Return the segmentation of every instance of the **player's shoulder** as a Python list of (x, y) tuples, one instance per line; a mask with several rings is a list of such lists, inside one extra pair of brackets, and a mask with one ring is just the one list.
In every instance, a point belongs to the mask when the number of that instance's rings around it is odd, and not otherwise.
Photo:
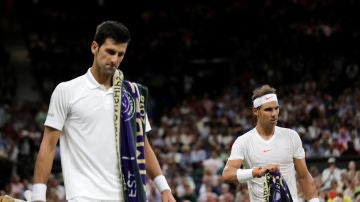
[(85, 75), (80, 75), (82, 76), (79, 76), (70, 80), (64, 81), (61, 82), (57, 84), (54, 90), (54, 93), (65, 95), (72, 95), (75, 93), (82, 92), (84, 88), (89, 85), (90, 82), (87, 82), (86, 79)]
[(72, 79), (60, 82), (57, 86), (63, 87), (67, 88), (65, 87), (75, 87), (80, 85), (78, 84), (84, 84), (86, 79), (86, 75), (80, 75), (80, 76), (73, 78)]
[(295, 130), (291, 128), (276, 126), (275, 127), (275, 131), (277, 131), (277, 134), (289, 135), (295, 136), (299, 136), (296, 130)]
[(275, 125), (275, 130), (287, 132), (290, 132), (297, 133), (294, 129), (286, 127), (276, 126)]
[(246, 131), (237, 137), (237, 139), (244, 139), (251, 138), (255, 135), (253, 134), (256, 133), (256, 129), (254, 128), (253, 128), (246, 130)]

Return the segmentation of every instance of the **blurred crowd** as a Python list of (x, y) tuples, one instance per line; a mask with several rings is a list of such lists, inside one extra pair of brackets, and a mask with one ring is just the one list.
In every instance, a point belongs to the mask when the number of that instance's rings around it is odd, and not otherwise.
[[(360, 191), (359, 153), (360, 149), (360, 109), (359, 50), (359, 29), (356, 23), (359, 1), (269, 1), (190, 1), (153, 3), (145, 2), (89, 1), (88, 11), (96, 16), (79, 15), (75, 12), (80, 5), (71, 4), (72, 12), (68, 8), (70, 4), (66, 1), (34, 1), (24, 2), (14, 1), (14, 13), (20, 22), (31, 62), (30, 67), (43, 98), (37, 102), (14, 101), (16, 84), (9, 61), (9, 54), (0, 42), (0, 88), (1, 92), (0, 113), (0, 192), (20, 198), (25, 190), (30, 188), (35, 157), (40, 143), (50, 95), (55, 85), (59, 82), (84, 73), (90, 64), (90, 44), (94, 25), (104, 18), (116, 18), (128, 25), (133, 35), (129, 50), (121, 67), (128, 78), (150, 86), (149, 114), (153, 130), (148, 136), (174, 193), (179, 202), (216, 202), (249, 201), (246, 184), (228, 184), (221, 181), (221, 173), (232, 144), (236, 137), (251, 129), (255, 125), (250, 102), (251, 91), (260, 84), (267, 83), (277, 88), (280, 107), (279, 125), (297, 130), (302, 140), (310, 170), (316, 182), (322, 201), (355, 201)], [(66, 201), (62, 178), (60, 157), (58, 152), (48, 186), (48, 202)], [(148, 202), (156, 202), (161, 199), (152, 182), (148, 180)], [(302, 190), (298, 190), (302, 202)]]
[[(182, 100), (175, 106), (164, 112), (158, 123), (151, 119), (153, 130), (148, 136), (160, 161), (164, 173), (169, 181), (176, 196), (183, 201), (187, 198), (192, 201), (247, 201), (246, 184), (224, 184), (221, 180), (221, 172), (230, 150), (231, 145), (235, 138), (254, 126), (254, 120), (248, 100), (236, 86), (228, 86), (218, 96), (212, 97), (207, 94), (191, 96)], [(317, 164), (309, 164), (311, 171), (324, 198), (346, 195), (353, 199), (356, 187), (360, 187), (360, 172), (355, 168), (359, 160), (360, 144), (359, 134), (360, 124), (359, 102), (360, 94), (360, 88), (355, 86), (344, 89), (338, 96), (332, 96), (317, 90), (315, 83), (306, 83), (287, 90), (280, 88), (279, 92), (280, 112), (279, 125), (296, 129), (303, 141), (307, 159), (329, 158), (329, 166), (335, 162), (329, 157), (354, 159), (348, 161), (348, 165), (339, 167), (330, 181), (321, 174), (327, 169), (320, 169)], [(5, 186), (5, 191), (14, 194), (23, 192), (31, 181), (32, 170), (37, 149), (40, 143), (42, 131), (42, 125), (46, 116), (47, 105), (43, 104), (36, 107), (25, 104), (20, 108), (6, 105), (1, 106), (1, 129), (0, 150), (1, 158), (6, 158), (8, 164), (12, 164), (11, 179)], [(54, 171), (54, 183), (54, 193), (61, 189), (58, 194), (63, 197), (63, 187), (61, 187), (61, 173), (59, 155), (57, 155)], [(149, 201), (156, 201), (159, 196), (153, 187), (149, 187)], [(231, 200), (224, 200), (225, 196), (234, 198)], [(331, 181), (331, 187), (327, 184)], [(208, 197), (215, 197), (211, 200)]]

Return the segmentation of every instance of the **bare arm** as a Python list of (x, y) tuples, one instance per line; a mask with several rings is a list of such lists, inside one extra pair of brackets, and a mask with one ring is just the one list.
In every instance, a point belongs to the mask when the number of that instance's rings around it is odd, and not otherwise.
[(153, 179), (157, 176), (162, 174), (161, 168), (159, 164), (158, 160), (146, 136), (145, 138), (145, 154), (146, 166), (147, 176), (148, 174), (150, 178)]
[[(147, 163), (146, 164), (146, 171), (148, 176), (153, 180), (158, 176), (163, 174), (158, 160), (146, 136), (145, 137), (145, 159)], [(161, 192), (163, 202), (175, 202), (175, 200), (170, 190), (165, 190)]]
[(226, 164), (222, 173), (222, 178), (224, 182), (233, 183), (238, 183), (237, 174), (237, 169), (239, 169), (240, 168), (242, 164), (242, 160), (228, 160)]
[[(238, 175), (237, 177), (238, 168), (239, 170), (242, 164), (242, 160), (228, 160), (222, 174), (222, 179), (226, 182), (232, 183), (236, 183), (239, 182)], [(264, 167), (259, 167), (259, 169), (257, 172), (255, 168), (252, 168), (252, 172), (251, 172), (253, 177), (261, 177), (263, 176), (268, 172), (272, 173), (280, 170), (279, 164), (275, 163), (271, 164), (269, 164)]]
[(308, 201), (313, 198), (317, 198), (318, 196), (318, 191), (315, 185), (313, 178), (309, 172), (307, 168), (306, 162), (305, 159), (296, 159), (294, 160), (295, 166), (295, 168), (297, 172), (297, 176), (299, 183), (301, 187), (304, 192), (307, 201)]
[(38, 183), (47, 184), (48, 178), (50, 174), (52, 168), (54, 156), (55, 156), (56, 147), (58, 140), (60, 136), (60, 131), (57, 130), (46, 126), (44, 132), (43, 138), (40, 147), (39, 152), (37, 156), (34, 173), (33, 184)]

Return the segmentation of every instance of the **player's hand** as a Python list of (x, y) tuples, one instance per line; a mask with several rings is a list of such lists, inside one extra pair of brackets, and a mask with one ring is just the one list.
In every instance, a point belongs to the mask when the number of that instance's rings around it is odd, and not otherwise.
[(2, 195), (4, 196), (0, 196), (0, 202), (15, 202), (14, 198), (11, 197), (7, 195)]
[(278, 163), (277, 165), (276, 163), (274, 164), (269, 164), (264, 167), (261, 168), (259, 172), (260, 176), (264, 176), (267, 172), (274, 173), (274, 172), (278, 172), (280, 171), (280, 167)]
[(25, 200), (19, 199), (14, 198), (8, 195), (4, 195), (0, 196), (0, 202), (31, 202), (31, 196), (32, 194), (30, 190), (26, 190), (24, 193)]

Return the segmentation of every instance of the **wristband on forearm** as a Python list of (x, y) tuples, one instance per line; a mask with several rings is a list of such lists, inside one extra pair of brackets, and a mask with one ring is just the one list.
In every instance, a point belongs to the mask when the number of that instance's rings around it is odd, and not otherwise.
[(260, 171), (261, 167), (256, 167), (252, 169), (237, 169), (236, 174), (237, 178), (240, 183), (242, 183), (254, 178), (254, 177), (258, 178), (262, 176), (260, 176)]
[(253, 178), (253, 173), (252, 175), (253, 170), (251, 169), (237, 169), (236, 173), (238, 181), (241, 183), (243, 183)]
[(32, 192), (31, 201), (43, 201), (45, 202), (46, 200), (46, 192), (47, 186), (45, 184), (39, 183), (37, 183), (32, 185)]
[(258, 178), (261, 177), (260, 173), (261, 167), (255, 167), (253, 170), (253, 176)]
[(166, 179), (164, 175), (157, 175), (159, 176), (155, 177), (153, 181), (156, 187), (160, 192), (160, 193), (165, 190), (170, 190), (171, 192), (170, 186), (168, 184)]

